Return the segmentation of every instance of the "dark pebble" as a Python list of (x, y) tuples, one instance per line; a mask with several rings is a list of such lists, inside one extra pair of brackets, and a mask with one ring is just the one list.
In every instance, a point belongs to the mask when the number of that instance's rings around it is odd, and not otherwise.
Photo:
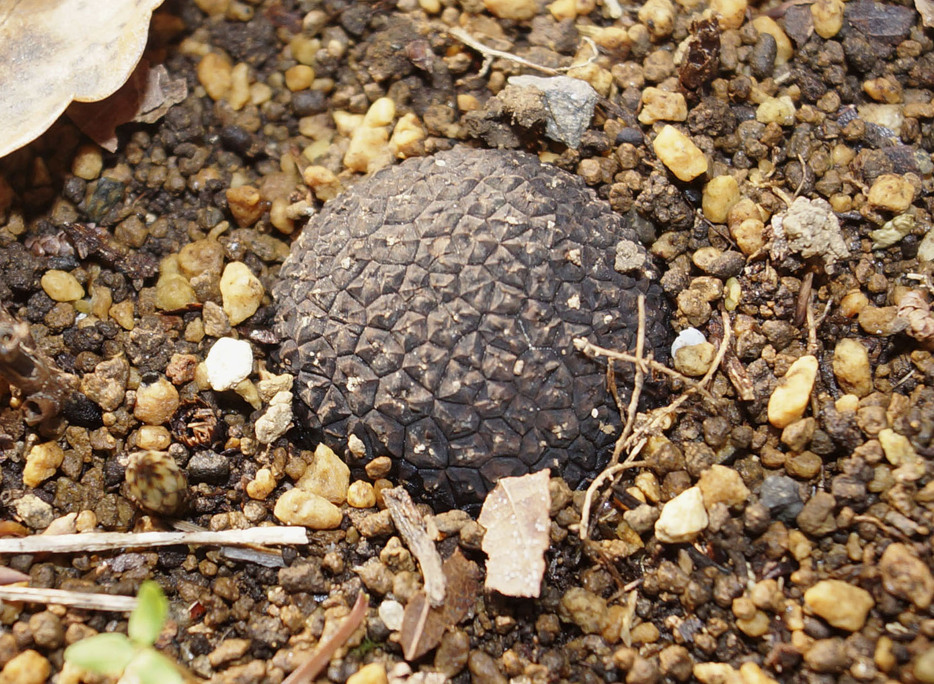
[(772, 35), (765, 33), (760, 33), (756, 43), (750, 55), (749, 64), (753, 75), (758, 79), (762, 79), (771, 76), (774, 69), (777, 52), (777, 43)]
[(321, 570), (320, 562), (307, 560), (278, 570), (278, 584), (291, 593), (303, 592), (308, 593), (323, 593), (328, 591), (328, 583), (325, 579)]
[(760, 503), (767, 508), (774, 517), (784, 522), (792, 522), (803, 508), (803, 503), (800, 497), (797, 483), (789, 477), (783, 476), (769, 476), (764, 480), (759, 493)]
[(252, 135), (245, 129), (240, 126), (234, 125), (227, 125), (222, 128), (220, 132), (220, 141), (225, 148), (240, 155), (244, 155), (248, 153), (253, 143)]
[(310, 116), (324, 112), (327, 108), (327, 98), (323, 92), (316, 90), (306, 90), (297, 92), (292, 95), (291, 102), (292, 109), (295, 115), (299, 117)]
[(189, 479), (192, 483), (203, 482), (213, 484), (223, 484), (227, 482), (230, 470), (228, 459), (224, 456), (210, 451), (201, 451), (192, 456), (187, 465), (187, 472)]
[(87, 397), (79, 393), (74, 393), (65, 403), (63, 409), (63, 413), (68, 422), (72, 425), (93, 429), (99, 428), (102, 424), (102, 415), (100, 407)]
[(70, 328), (63, 333), (63, 339), (68, 349), (75, 354), (82, 352), (99, 352), (104, 339), (103, 335), (96, 327), (90, 326), (83, 328)]

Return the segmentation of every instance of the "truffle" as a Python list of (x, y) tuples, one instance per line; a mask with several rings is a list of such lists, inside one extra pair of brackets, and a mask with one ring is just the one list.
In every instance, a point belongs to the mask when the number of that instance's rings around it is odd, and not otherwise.
[(618, 243), (628, 241), (644, 252), (633, 229), (578, 178), (525, 153), (457, 148), (426, 158), (410, 159), (360, 182), (324, 206), (295, 241), (274, 288), (280, 365), (296, 376), (295, 393), (308, 406), (306, 427), (315, 438), (340, 449), (353, 434), (366, 446), (366, 459), (385, 454), (394, 458), (400, 479), (423, 489), (425, 497), (444, 507), (480, 501), (498, 478), (550, 468), (575, 486), (606, 460), (619, 429), (619, 414), (606, 388), (606, 366), (576, 351), (572, 341), (579, 336), (614, 349), (633, 348), (637, 327), (637, 296), (646, 295), (647, 347), (666, 357), (667, 309), (662, 291), (646, 271), (627, 274), (613, 270)]

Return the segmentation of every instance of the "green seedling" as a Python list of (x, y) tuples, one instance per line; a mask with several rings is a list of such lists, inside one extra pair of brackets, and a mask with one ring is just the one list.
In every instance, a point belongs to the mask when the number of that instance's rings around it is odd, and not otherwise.
[(118, 684), (183, 684), (185, 680), (176, 665), (168, 658), (157, 651), (153, 646), (162, 628), (168, 613), (169, 604), (160, 586), (155, 581), (147, 580), (139, 587), (137, 606), (130, 615), (127, 635), (120, 633), (102, 633), (74, 643), (65, 649), (64, 656), (66, 661), (85, 670), (99, 674), (119, 677)]

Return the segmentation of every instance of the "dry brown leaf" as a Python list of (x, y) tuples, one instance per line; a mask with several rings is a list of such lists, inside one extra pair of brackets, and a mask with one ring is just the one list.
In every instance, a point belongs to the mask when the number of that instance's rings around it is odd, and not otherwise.
[(897, 313), (898, 317), (907, 321), (908, 325), (907, 333), (919, 341), (927, 343), (934, 342), (934, 316), (932, 316), (930, 305), (921, 292), (912, 290), (903, 295), (898, 305)]
[(480, 572), (476, 563), (467, 560), (458, 549), (444, 562), (443, 571), (447, 586), (446, 601), (439, 607), (432, 607), (424, 591), (417, 592), (407, 604), (404, 613), (400, 639), (405, 659), (411, 661), (419, 658), (437, 645), (448, 628), (457, 624), (467, 616), (476, 599)]
[(67, 114), (83, 132), (108, 151), (115, 152), (117, 147), (116, 127), (127, 122), (153, 123), (162, 117), (171, 106), (184, 100), (187, 95), (187, 85), (184, 79), (171, 79), (163, 65), (151, 67), (145, 59), (140, 62), (127, 82), (112, 95), (98, 102), (75, 102), (68, 107)]
[(923, 25), (929, 28), (934, 26), (934, 0), (915, 0), (915, 7), (921, 16)]
[(501, 479), (485, 500), (478, 522), (487, 530), (481, 546), (489, 557), (485, 587), (509, 596), (524, 597), (538, 597), (545, 568), (544, 553), (549, 546), (550, 530), (550, 496), (548, 485), (550, 475), (547, 470), (528, 475)]
[(0, 119), (0, 158), (33, 140), (50, 127), (72, 101), (89, 102), (101, 100), (113, 93), (128, 79), (145, 48), (152, 11), (164, 0), (109, 0), (102, 2), (87, 0), (0, 0)]

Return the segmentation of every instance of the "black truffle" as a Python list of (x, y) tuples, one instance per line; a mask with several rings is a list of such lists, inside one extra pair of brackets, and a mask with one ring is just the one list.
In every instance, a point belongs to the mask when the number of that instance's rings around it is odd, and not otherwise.
[(605, 388), (605, 367), (574, 350), (573, 339), (581, 336), (614, 349), (632, 348), (637, 327), (637, 295), (646, 294), (648, 346), (661, 348), (667, 338), (667, 312), (661, 288), (647, 276), (646, 266), (630, 275), (614, 270), (618, 243), (637, 262), (646, 254), (626, 222), (577, 178), (524, 153), (459, 148), (424, 159), (411, 159), (360, 182), (324, 207), (296, 240), (275, 287), (280, 363), (296, 376), (296, 393), (310, 409), (307, 428), (319, 439), (340, 448), (353, 433), (367, 446), (367, 458), (382, 454), (392, 456), (404, 481), (420, 482), (429, 498), (448, 506), (479, 501), (498, 478), (550, 467), (576, 485), (604, 461), (619, 430), (619, 415)]

